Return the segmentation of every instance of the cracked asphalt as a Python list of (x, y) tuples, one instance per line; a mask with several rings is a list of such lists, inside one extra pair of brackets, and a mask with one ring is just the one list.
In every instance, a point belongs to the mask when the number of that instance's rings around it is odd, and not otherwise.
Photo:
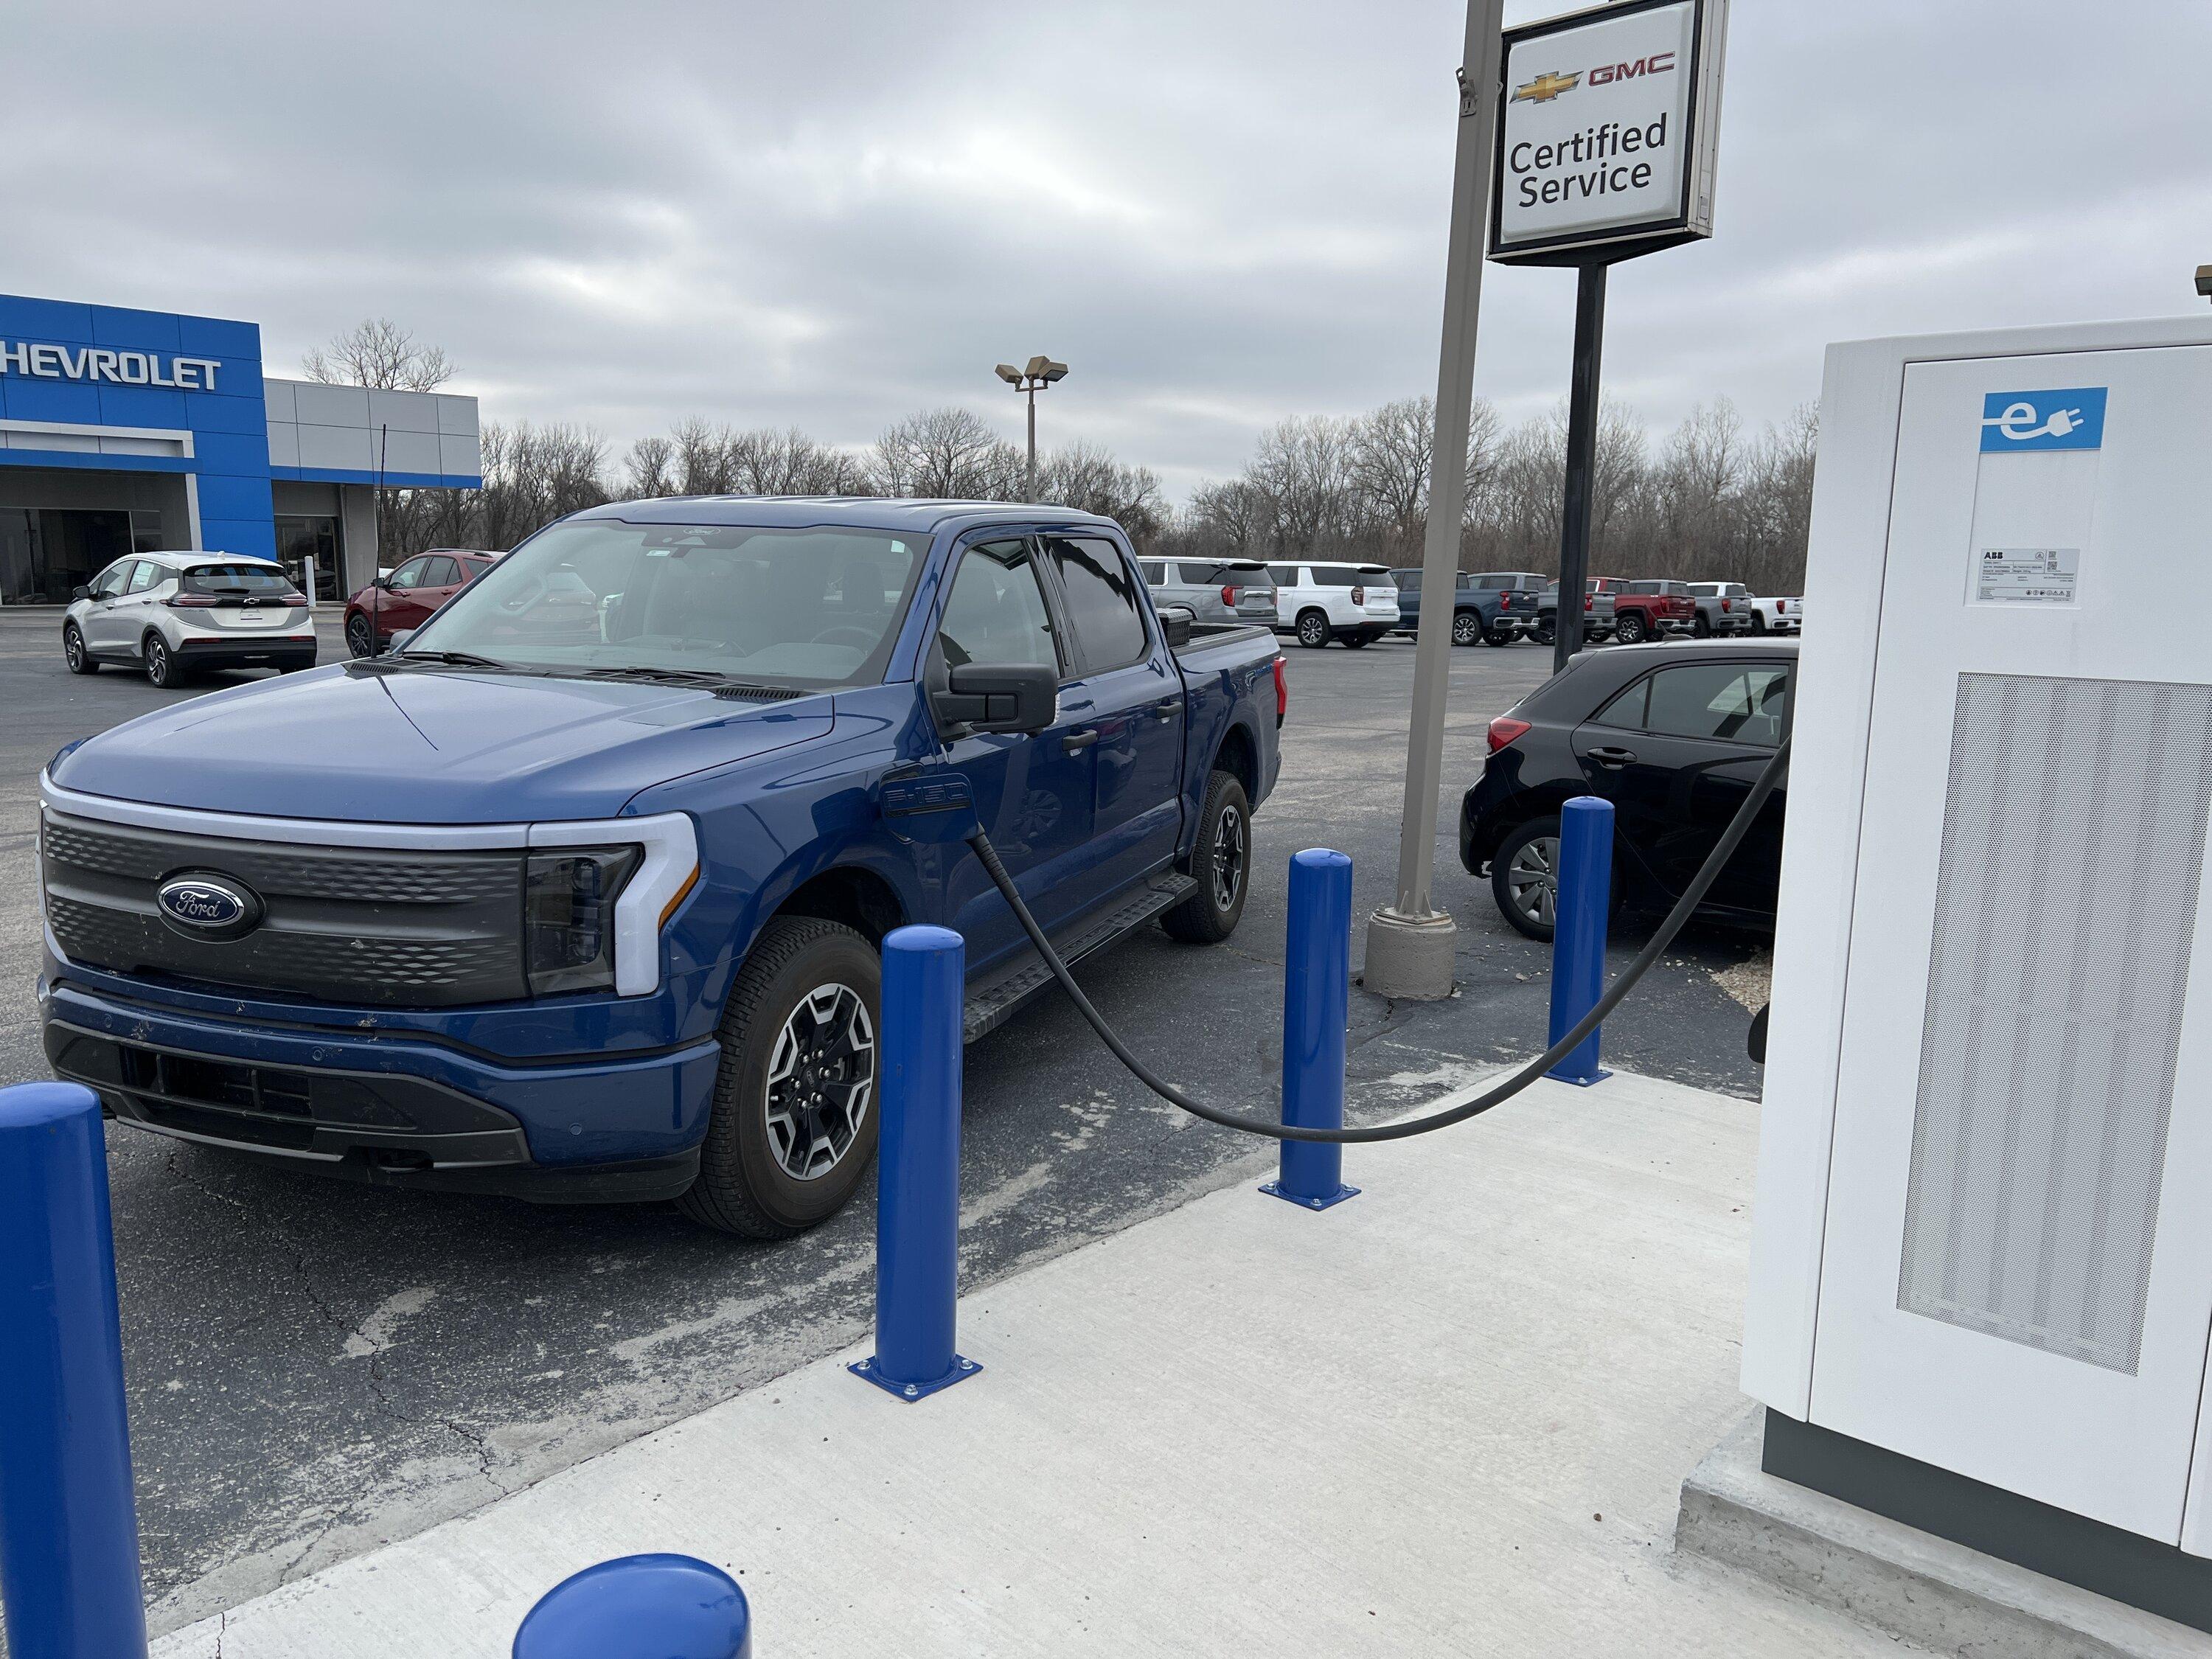
[[(872, 1194), (809, 1237), (773, 1246), (744, 1245), (698, 1230), (666, 1207), (545, 1209), (515, 1201), (362, 1189), (111, 1125), (108, 1137), (145, 1567), (155, 1628), (166, 1630), (471, 1508), (862, 1337), (873, 1274)], [(1356, 918), (1391, 896), (1413, 647), (1394, 638), (1362, 651), (1291, 649), (1283, 780), (1255, 820), (1258, 878), (1236, 939), (1211, 950), (1177, 945), (1151, 928), (1079, 970), (1088, 991), (1132, 1042), (1182, 1085), (1231, 1109), (1272, 1112), (1277, 1084), (1285, 861), (1301, 846), (1334, 845), (1354, 857)], [(967, 1052), (963, 1276), (983, 1284), (1265, 1168), (1270, 1149), (1185, 1118), (1127, 1078), (1062, 1000), (1045, 1000)], [(1543, 1043), (1549, 953), (1510, 930), (1455, 860), (1455, 799), (1480, 768), (1485, 724), (1548, 672), (1548, 652), (1517, 646), (1455, 651), (1436, 884), (1461, 926), (1455, 999), (1399, 1005), (1354, 992), (1350, 1065), (1354, 1117), (1389, 1116)], [(177, 697), (118, 672), (72, 679), (59, 660), (58, 616), (0, 612), (0, 1079), (46, 1076), (33, 1002), (39, 945), (30, 848), (38, 769), (59, 745)], [(1758, 1075), (1743, 1054), (1744, 1006), (1763, 981), (1763, 939), (1694, 927), (1605, 1030), (1610, 1061), (1753, 1099)], [(1618, 967), (1642, 940), (1633, 926), (1614, 942)]]

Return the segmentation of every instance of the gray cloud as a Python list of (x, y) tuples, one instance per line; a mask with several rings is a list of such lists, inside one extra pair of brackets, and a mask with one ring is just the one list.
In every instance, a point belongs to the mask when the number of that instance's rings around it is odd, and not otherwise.
[[(584, 419), (619, 442), (691, 413), (860, 444), (911, 407), (964, 401), (1018, 431), (1018, 409), (989, 366), (1045, 349), (1075, 366), (1040, 416), (1048, 441), (1086, 437), (1160, 470), (1176, 490), (1239, 464), (1258, 428), (1289, 412), (1349, 411), (1433, 385), (1460, 10), (1437, 0), (1200, 0), (1079, 8), (679, 3), (155, 6), (24, 0), (7, 22), (10, 94), (0, 114), (13, 290), (258, 319), (272, 373), (362, 314), (387, 314), (447, 348), (494, 417)], [(1613, 273), (1607, 385), (1660, 428), (1717, 392), (1765, 419), (1814, 394), (1825, 343), (1863, 335), (2183, 310), (2212, 207), (2197, 94), (2175, 74), (2208, 61), (2212, 10), (2147, 1), (2087, 12), (2057, 0), (1737, 0), (1731, 33), (1716, 239)], [(1511, 416), (1549, 407), (1565, 386), (1571, 275), (1491, 268), (1478, 384)]]

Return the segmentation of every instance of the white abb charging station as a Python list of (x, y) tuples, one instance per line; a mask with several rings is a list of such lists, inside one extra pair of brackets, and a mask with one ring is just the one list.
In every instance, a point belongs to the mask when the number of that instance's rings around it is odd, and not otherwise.
[[(1810, 603), (1797, 683), (1741, 1383), (1780, 1426), (1811, 1425), (1829, 1456), (1866, 1448), (2159, 1546), (2187, 1572), (2212, 1545), (2212, 938), (2204, 889), (2212, 748), (2212, 320), (2176, 319), (1849, 343), (1826, 356), (1807, 590)], [(1882, 1461), (1884, 1491), (1910, 1466)]]

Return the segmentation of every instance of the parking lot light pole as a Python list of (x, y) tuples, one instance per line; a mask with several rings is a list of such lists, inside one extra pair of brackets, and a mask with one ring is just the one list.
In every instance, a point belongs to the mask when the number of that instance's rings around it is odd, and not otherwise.
[[(1460, 106), (1422, 582), (1428, 593), (1452, 593), (1459, 557), (1480, 297), (1500, 82), (1502, 0), (1469, 0), (1460, 81)], [(1450, 995), (1456, 924), (1431, 902), (1444, 719), (1451, 651), (1451, 606), (1426, 606), (1418, 633), (1395, 900), (1371, 915), (1362, 982), (1369, 992), (1395, 998), (1437, 1000)]]
[(1001, 362), (994, 370), (1001, 380), (1027, 395), (1027, 449), (1025, 495), (1033, 502), (1037, 494), (1037, 459), (1036, 412), (1036, 392), (1066, 377), (1068, 366), (1041, 355), (1034, 356), (1021, 368)]

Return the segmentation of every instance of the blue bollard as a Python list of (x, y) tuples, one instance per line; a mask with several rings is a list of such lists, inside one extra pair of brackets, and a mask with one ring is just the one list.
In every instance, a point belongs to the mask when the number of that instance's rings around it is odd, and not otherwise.
[[(1596, 1003), (1603, 993), (1614, 816), (1613, 805), (1604, 799), (1585, 796), (1571, 799), (1563, 805), (1558, 868), (1552, 994), (1547, 1047), (1562, 1038)], [(1601, 1030), (1595, 1030), (1547, 1073), (1549, 1078), (1587, 1087), (1612, 1075), (1599, 1066)]]
[(964, 942), (958, 933), (934, 926), (908, 926), (891, 932), (883, 946), (875, 1354), (848, 1369), (903, 1401), (916, 1401), (976, 1373), (981, 1367), (956, 1352)]
[(45, 1082), (0, 1089), (0, 1591), (13, 1659), (143, 1659), (147, 1648), (101, 1111), (92, 1092), (78, 1085)]
[(601, 1563), (568, 1577), (540, 1599), (519, 1627), (511, 1650), (513, 1659), (751, 1659), (750, 1607), (741, 1588), (728, 1574), (707, 1563), (677, 1553), (640, 1554)]
[[(1284, 1004), (1282, 1122), (1302, 1127), (1341, 1128), (1343, 1122), (1351, 951), (1352, 860), (1341, 852), (1315, 848), (1295, 854), (1291, 865)], [(1281, 1142), (1278, 1177), (1260, 1190), (1312, 1210), (1325, 1209), (1358, 1194), (1342, 1182), (1340, 1145), (1286, 1140)]]

